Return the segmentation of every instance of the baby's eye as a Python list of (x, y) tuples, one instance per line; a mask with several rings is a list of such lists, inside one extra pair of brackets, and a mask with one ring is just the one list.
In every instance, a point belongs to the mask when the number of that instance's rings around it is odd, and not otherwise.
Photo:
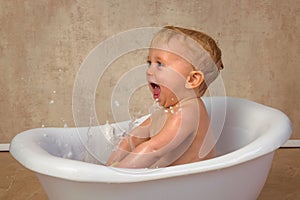
[[(161, 67), (166, 66), (164, 64), (158, 61), (157, 60), (156, 65), (157, 67)], [(149, 59), (147, 62), (148, 66), (149, 67), (150, 67), (152, 63)]]
[(157, 62), (157, 66), (159, 67), (163, 67), (164, 65), (164, 64), (158, 61)]
[(148, 65), (149, 68), (151, 66), (151, 62), (152, 61), (148, 60), (146, 62)]

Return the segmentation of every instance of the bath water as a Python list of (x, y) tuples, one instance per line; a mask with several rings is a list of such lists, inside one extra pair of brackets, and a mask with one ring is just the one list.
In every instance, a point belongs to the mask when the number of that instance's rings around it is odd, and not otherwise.
[[(110, 124), (108, 119), (105, 124), (98, 127), (94, 126), (93, 128), (92, 125), (95, 118), (91, 116), (89, 120), (89, 124), (85, 133), (82, 137), (79, 135), (81, 142), (84, 146), (84, 150), (82, 158), (82, 161), (90, 163), (105, 165), (107, 159), (102, 159), (101, 153), (100, 151), (108, 152), (115, 151), (119, 144), (122, 139), (136, 127), (139, 123), (138, 118), (140, 118), (142, 114), (141, 112), (138, 112), (137, 116), (132, 117), (128, 124), (127, 130), (123, 130), (120, 126), (119, 128), (116, 124)], [(156, 99), (151, 107), (150, 106), (149, 113), (151, 114), (160, 109), (161, 107)], [(103, 150), (103, 146), (99, 148), (99, 143), (103, 143), (103, 142), (98, 141), (99, 139), (106, 140), (104, 143), (106, 145)], [(72, 152), (66, 151), (66, 157), (72, 156)], [(115, 106), (119, 106), (119, 101), (114, 101)]]

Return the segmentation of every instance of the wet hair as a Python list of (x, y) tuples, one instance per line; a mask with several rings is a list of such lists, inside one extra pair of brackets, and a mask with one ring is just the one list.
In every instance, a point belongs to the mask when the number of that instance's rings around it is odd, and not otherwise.
[(218, 70), (222, 70), (224, 67), (221, 59), (222, 53), (214, 39), (212, 38), (208, 35), (202, 32), (190, 29), (183, 28), (181, 27), (169, 26), (165, 26), (164, 28), (179, 32), (191, 38), (201, 45), (210, 55), (212, 59), (218, 68)]

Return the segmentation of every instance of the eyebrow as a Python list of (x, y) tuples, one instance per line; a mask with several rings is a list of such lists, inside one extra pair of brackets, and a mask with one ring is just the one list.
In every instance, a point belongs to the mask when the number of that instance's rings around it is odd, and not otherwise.
[[(159, 56), (155, 56), (154, 59), (162, 62), (165, 60), (163, 59)], [(147, 61), (150, 61), (151, 60), (150, 56), (147, 56)]]

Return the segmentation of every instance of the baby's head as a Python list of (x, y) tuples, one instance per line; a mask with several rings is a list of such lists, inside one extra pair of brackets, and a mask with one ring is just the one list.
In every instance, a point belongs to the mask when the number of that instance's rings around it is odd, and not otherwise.
[(208, 86), (216, 79), (218, 75), (220, 70), (223, 69), (223, 66), (221, 58), (221, 51), (218, 47), (215, 41), (209, 36), (204, 33), (194, 30), (171, 26), (166, 26), (155, 35), (151, 43), (150, 49), (157, 49), (165, 51), (170, 52), (180, 57), (189, 63), (190, 63), (193, 68), (192, 73), (187, 78), (187, 85), (189, 85), (190, 78), (194, 76), (199, 76), (198, 84), (191, 83), (190, 87), (198, 91), (200, 96), (204, 94)]

